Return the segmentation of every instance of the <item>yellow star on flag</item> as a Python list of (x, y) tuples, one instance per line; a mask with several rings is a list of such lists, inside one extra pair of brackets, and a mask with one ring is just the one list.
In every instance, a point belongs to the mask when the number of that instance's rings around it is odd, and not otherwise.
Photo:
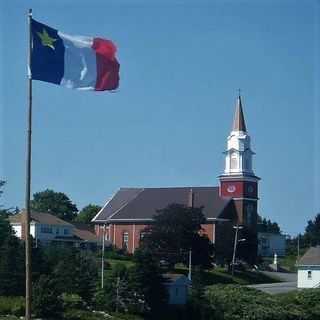
[(42, 33), (38, 32), (37, 33), (41, 40), (41, 42), (43, 46), (47, 46), (53, 49), (54, 50), (55, 48), (53, 44), (58, 39), (51, 38), (45, 29), (43, 27), (43, 29)]

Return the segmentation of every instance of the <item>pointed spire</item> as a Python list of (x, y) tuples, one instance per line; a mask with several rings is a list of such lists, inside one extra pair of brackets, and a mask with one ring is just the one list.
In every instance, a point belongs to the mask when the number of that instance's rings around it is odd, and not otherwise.
[(239, 91), (239, 95), (237, 101), (236, 108), (233, 125), (232, 131), (241, 131), (246, 132), (246, 127), (243, 112), (241, 99), (240, 90)]

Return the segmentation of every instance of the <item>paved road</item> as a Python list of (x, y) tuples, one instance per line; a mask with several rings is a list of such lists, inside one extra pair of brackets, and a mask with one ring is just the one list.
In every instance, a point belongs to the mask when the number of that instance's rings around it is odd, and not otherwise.
[(297, 290), (297, 283), (295, 282), (283, 282), (279, 283), (265, 284), (251, 285), (247, 286), (261, 291), (272, 294), (285, 293), (290, 291)]
[(278, 278), (282, 281), (287, 282), (296, 282), (297, 280), (297, 273), (289, 273), (277, 272), (273, 272), (263, 271), (263, 273), (269, 276)]
[(295, 290), (297, 290), (297, 274), (295, 273), (290, 273), (270, 272), (262, 272), (269, 276), (278, 278), (285, 282), (273, 283), (262, 284), (252, 285), (247, 286), (253, 288), (254, 288), (262, 291), (268, 293), (272, 294), (283, 293)]

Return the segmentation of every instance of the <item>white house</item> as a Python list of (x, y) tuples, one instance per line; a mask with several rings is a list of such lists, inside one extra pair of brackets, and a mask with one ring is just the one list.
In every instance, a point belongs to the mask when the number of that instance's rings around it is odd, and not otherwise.
[[(100, 241), (92, 231), (87, 228), (76, 226), (57, 217), (48, 213), (38, 212), (31, 212), (30, 219), (30, 233), (35, 241), (36, 245), (41, 244), (46, 245), (52, 242), (61, 243), (61, 242), (73, 244), (79, 246), (82, 244), (96, 244)], [(18, 214), (9, 216), (9, 222), (17, 237), (24, 240), (25, 238), (25, 211), (23, 211)]]
[(188, 293), (189, 287), (191, 283), (190, 281), (185, 275), (181, 274), (166, 274), (164, 275), (163, 275), (165, 279), (165, 285), (167, 289), (169, 297), (169, 304), (174, 305), (182, 305), (186, 304), (188, 296)]
[(270, 233), (264, 232), (258, 232), (257, 236), (258, 238), (258, 254), (259, 256), (268, 257), (274, 256), (275, 253), (279, 256), (283, 256), (285, 255), (286, 247), (286, 236), (281, 234)]
[(300, 259), (297, 264), (298, 272), (298, 279), (297, 288), (316, 288), (320, 287), (320, 246), (319, 246), (309, 248), (307, 252)]

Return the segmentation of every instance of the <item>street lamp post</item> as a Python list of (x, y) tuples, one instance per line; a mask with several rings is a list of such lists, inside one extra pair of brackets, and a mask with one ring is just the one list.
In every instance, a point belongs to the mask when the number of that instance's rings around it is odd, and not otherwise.
[(101, 287), (103, 290), (104, 286), (104, 261), (105, 245), (105, 236), (106, 230), (106, 226), (104, 223), (103, 230), (102, 241), (102, 245), (101, 262)]
[(237, 225), (232, 227), (235, 229), (236, 229), (234, 241), (233, 255), (232, 262), (232, 278), (234, 275), (234, 269), (236, 254), (237, 244), (239, 241), (243, 241), (246, 239), (242, 239), (238, 240), (238, 230), (243, 228), (244, 227), (240, 226), (237, 224)]

